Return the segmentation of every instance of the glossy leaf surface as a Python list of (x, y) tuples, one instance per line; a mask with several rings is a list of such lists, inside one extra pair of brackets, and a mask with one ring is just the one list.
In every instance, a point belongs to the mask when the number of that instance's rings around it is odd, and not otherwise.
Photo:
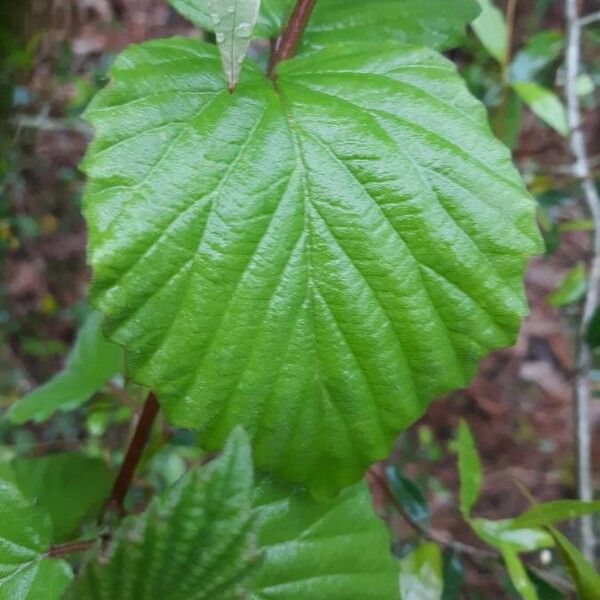
[(395, 465), (391, 464), (386, 467), (386, 475), (389, 488), (402, 508), (406, 513), (411, 522), (420, 524), (426, 527), (429, 525), (431, 515), (427, 502), (418, 486), (411, 480), (403, 476), (399, 468)]
[(477, 535), (488, 544), (499, 549), (502, 547), (510, 547), (517, 552), (529, 552), (545, 548), (552, 547), (554, 543), (552, 538), (545, 529), (525, 527), (517, 528), (513, 527), (512, 519), (492, 520), (481, 518), (470, 519), (469, 523)]
[(523, 600), (538, 600), (538, 596), (535, 589), (519, 556), (512, 546), (508, 545), (500, 545), (500, 551), (510, 578), (515, 588), (519, 593)]
[(600, 502), (587, 502), (575, 500), (560, 500), (541, 504), (537, 504), (529, 509), (525, 512), (512, 520), (512, 528), (535, 527), (542, 527), (586, 515), (596, 513), (600, 513)]
[(442, 557), (439, 547), (433, 543), (422, 543), (400, 561), (400, 587), (402, 599), (439, 600), (443, 592)]
[[(475, 0), (392, 0), (362, 0), (356, 3), (345, 0), (318, 0), (302, 40), (306, 46), (321, 46), (328, 43), (360, 40), (377, 42), (388, 39), (393, 39), (443, 49), (450, 48), (459, 44), (464, 35), (465, 26), (478, 15), (478, 7)], [(255, 32), (256, 37), (272, 37), (281, 32), (295, 4), (295, 0), (262, 0), (260, 13)], [(210, 0), (170, 0), (171, 4), (186, 17), (202, 28), (213, 31), (215, 26), (207, 6)], [(219, 3), (223, 0), (212, 0)]]
[(396, 434), (420, 416), (431, 398), (467, 383), (485, 352), (513, 342), (526, 309), (521, 280), (527, 257), (539, 248), (533, 205), (510, 161), (509, 152), (491, 136), (484, 110), (467, 92), (453, 65), (432, 51), (396, 43), (336, 45), (280, 64), (276, 87), (248, 63), (234, 95), (225, 89), (215, 48), (192, 40), (172, 39), (131, 48), (112, 67), (112, 83), (96, 97), (86, 115), (98, 131), (84, 165), (90, 179), (85, 200), (94, 275), (92, 302), (107, 315), (111, 338), (129, 348), (128, 365), (136, 381), (155, 389), (172, 423), (200, 429), (204, 446), (217, 449), (235, 426), (241, 423), (252, 436), (257, 465), (296, 481), (306, 481), (313, 492), (325, 495), (358, 479), (367, 465), (388, 454)]
[(138, 600), (142, 598), (168, 600), (229, 600), (247, 598), (247, 580), (258, 564), (251, 501), (253, 479), (250, 449), (246, 435), (239, 428), (231, 436), (222, 456), (200, 470), (191, 470), (162, 496), (153, 500), (143, 514), (126, 518), (116, 530), (107, 550), (97, 546), (90, 554), (81, 574), (66, 597), (74, 600)]
[(46, 556), (52, 542), (52, 523), (48, 514), (22, 492), (14, 473), (8, 465), (4, 464), (0, 466), (0, 600), (59, 600), (72, 577), (71, 567), (63, 560), (51, 559)]
[(529, 107), (536, 116), (549, 125), (562, 135), (566, 136), (568, 132), (568, 127), (566, 114), (566, 110), (562, 102), (554, 92), (534, 82), (514, 82), (512, 87), (520, 97)]
[(78, 335), (66, 363), (65, 368), (46, 383), (12, 405), (7, 416), (14, 422), (20, 424), (30, 420), (39, 422), (49, 419), (56, 410), (71, 410), (86, 402), (95, 393), (113, 376), (123, 369), (123, 357), (122, 348), (105, 340), (101, 330), (102, 318), (100, 313), (92, 312), (87, 318)]
[(259, 545), (264, 554), (262, 563), (253, 585), (252, 600), (399, 600), (398, 567), (389, 550), (389, 533), (384, 525), (374, 514), (371, 496), (363, 482), (342, 491), (334, 501), (318, 503), (302, 490), (284, 487), (263, 480), (255, 492), (255, 510), (260, 528)]

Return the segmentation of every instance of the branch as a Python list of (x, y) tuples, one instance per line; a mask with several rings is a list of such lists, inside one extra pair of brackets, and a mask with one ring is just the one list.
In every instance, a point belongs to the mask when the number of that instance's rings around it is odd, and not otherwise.
[(293, 56), (313, 10), (317, 0), (298, 0), (293, 12), (281, 37), (268, 71), (269, 76), (272, 76), (276, 65), (285, 60)]
[(111, 493), (102, 510), (99, 519), (100, 521), (108, 509), (115, 508), (118, 512), (123, 513), (124, 501), (131, 484), (134, 474), (139, 462), (153, 425), (159, 410), (159, 405), (154, 393), (150, 392), (145, 403), (124, 459), (112, 489)]
[(580, 28), (591, 24), (595, 22), (596, 21), (600, 20), (600, 11), (595, 12), (580, 18), (578, 22)]
[[(593, 497), (591, 475), (591, 446), (589, 420), (589, 407), (591, 399), (590, 374), (593, 364), (593, 354), (585, 339), (589, 323), (598, 306), (600, 297), (600, 200), (591, 173), (584, 135), (581, 125), (582, 121), (579, 99), (577, 93), (576, 84), (581, 56), (581, 23), (579, 19), (578, 4), (577, 0), (565, 0), (565, 8), (567, 28), (567, 42), (565, 64), (565, 89), (570, 148), (575, 161), (573, 168), (575, 176), (580, 179), (587, 207), (594, 224), (592, 251), (588, 285), (579, 331), (577, 352), (574, 409), (574, 427), (577, 464), (577, 475), (578, 495), (581, 500), (591, 501)], [(596, 541), (594, 536), (592, 515), (580, 518), (580, 540), (583, 553), (589, 561), (593, 560)]]
[(51, 546), (46, 555), (51, 558), (59, 558), (71, 554), (84, 552), (91, 548), (95, 544), (97, 540), (87, 540), (75, 541)]

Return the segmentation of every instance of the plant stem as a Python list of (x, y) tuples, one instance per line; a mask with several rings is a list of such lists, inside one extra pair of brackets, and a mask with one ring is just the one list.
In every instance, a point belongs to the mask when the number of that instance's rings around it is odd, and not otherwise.
[(52, 558), (59, 558), (71, 554), (85, 552), (93, 546), (96, 540), (80, 540), (51, 546), (47, 553), (48, 556)]
[(285, 60), (293, 56), (313, 10), (317, 0), (298, 0), (292, 14), (280, 39), (272, 61), (268, 71), (269, 76), (272, 76), (276, 65)]
[(101, 520), (106, 511), (110, 508), (114, 508), (122, 514), (125, 499), (144, 449), (146, 443), (159, 410), (159, 405), (154, 392), (150, 392), (144, 405), (142, 412), (136, 425), (134, 433), (109, 497), (102, 510), (99, 520)]
[[(577, 477), (578, 495), (581, 500), (588, 501), (593, 500), (589, 407), (591, 400), (590, 372), (593, 366), (593, 357), (592, 350), (586, 342), (586, 335), (590, 321), (598, 307), (600, 296), (600, 200), (591, 173), (583, 130), (580, 105), (576, 85), (581, 56), (581, 24), (577, 0), (565, 0), (565, 9), (567, 28), (567, 41), (565, 63), (565, 90), (570, 147), (575, 163), (573, 169), (575, 176), (580, 179), (587, 207), (594, 223), (594, 227), (588, 285), (578, 336), (574, 408), (574, 430), (577, 464)], [(593, 527), (593, 519), (591, 515), (580, 518), (580, 541), (583, 553), (589, 561), (593, 561), (596, 543)]]

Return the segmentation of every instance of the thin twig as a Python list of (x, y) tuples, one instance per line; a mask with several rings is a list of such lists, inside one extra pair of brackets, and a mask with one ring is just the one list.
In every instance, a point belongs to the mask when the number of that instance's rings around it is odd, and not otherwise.
[(108, 509), (115, 509), (122, 514), (123, 511), (124, 501), (131, 484), (134, 474), (141, 457), (153, 425), (159, 411), (159, 405), (154, 393), (150, 392), (144, 405), (142, 412), (136, 425), (135, 430), (110, 495), (103, 508), (99, 518), (100, 521)]
[(69, 542), (63, 544), (51, 546), (46, 555), (53, 558), (63, 557), (70, 554), (84, 552), (90, 549), (95, 544), (97, 540), (93, 539), (94, 540), (84, 540)]
[[(577, 465), (577, 475), (578, 495), (581, 500), (588, 501), (593, 500), (589, 408), (591, 397), (590, 372), (593, 365), (592, 351), (586, 342), (586, 335), (589, 324), (598, 306), (600, 297), (600, 201), (591, 173), (583, 130), (580, 126), (582, 119), (576, 83), (581, 59), (581, 30), (577, 0), (565, 0), (565, 9), (567, 28), (567, 40), (565, 66), (565, 89), (570, 148), (575, 161), (573, 170), (576, 176), (580, 179), (587, 207), (594, 224), (591, 259), (587, 291), (579, 330), (577, 351), (574, 408), (574, 428)], [(591, 515), (580, 518), (580, 540), (583, 553), (589, 561), (593, 560), (596, 542), (593, 527), (593, 519)]]
[(600, 20), (600, 10), (580, 18), (578, 21), (579, 27), (583, 27), (591, 24), (595, 22)]
[(298, 0), (285, 29), (282, 34), (270, 67), (268, 73), (272, 76), (276, 65), (285, 60), (293, 56), (313, 10), (317, 0)]

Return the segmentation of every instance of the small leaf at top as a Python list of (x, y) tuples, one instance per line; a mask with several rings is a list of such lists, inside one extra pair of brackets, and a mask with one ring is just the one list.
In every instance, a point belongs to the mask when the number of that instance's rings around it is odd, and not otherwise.
[(466, 519), (469, 516), (474, 505), (479, 497), (482, 481), (482, 470), (480, 458), (475, 443), (472, 433), (466, 421), (461, 420), (458, 430), (457, 441), (458, 460), (459, 480), (459, 502), (461, 513)]
[[(242, 65), (252, 39), (252, 35), (258, 19), (261, 0), (169, 0), (172, 6), (193, 22), (214, 31), (229, 91), (233, 91), (238, 83)], [(265, 0), (268, 5), (270, 0)]]
[(492, 57), (502, 64), (505, 61), (507, 53), (507, 29), (504, 15), (500, 9), (494, 4), (494, 0), (478, 0), (482, 10), (478, 17), (473, 21), (471, 25), (475, 33), (482, 44)]
[(72, 570), (66, 561), (48, 558), (46, 554), (53, 541), (52, 522), (48, 514), (31, 499), (24, 494), (18, 483), (16, 475), (9, 465), (4, 464), (0, 466), (0, 600), (59, 600), (72, 577)]
[(248, 438), (241, 429), (236, 429), (229, 438), (222, 455), (201, 469), (192, 469), (161, 496), (154, 499), (144, 513), (126, 518), (115, 531), (107, 549), (100, 543), (89, 553), (81, 573), (65, 598), (74, 600), (138, 600), (142, 599), (171, 600), (230, 600), (247, 598), (248, 581), (258, 562), (255, 534), (255, 519), (252, 513), (251, 499), (253, 472)]
[(109, 379), (123, 369), (123, 352), (121, 348), (105, 339), (101, 330), (102, 316), (98, 311), (92, 311), (81, 328), (67, 359), (64, 369), (47, 382), (13, 404), (7, 415), (14, 423), (21, 424), (31, 420), (39, 422), (49, 419), (56, 410), (71, 410), (83, 404), (95, 393), (100, 390)]

